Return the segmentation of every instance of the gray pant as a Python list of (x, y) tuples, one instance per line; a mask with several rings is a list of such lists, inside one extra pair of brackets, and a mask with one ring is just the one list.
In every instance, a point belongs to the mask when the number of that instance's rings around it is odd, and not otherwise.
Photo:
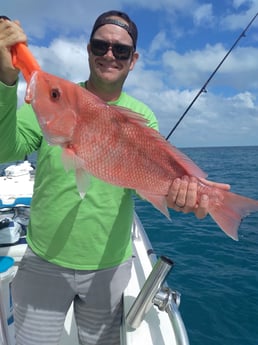
[(131, 259), (117, 267), (96, 271), (73, 270), (58, 266), (43, 260), (34, 254), (31, 250), (27, 249), (13, 282), (12, 287), (16, 336), (17, 345), (55, 345), (59, 344), (67, 311), (73, 300), (75, 317), (78, 330), (79, 341), (81, 345), (120, 345), (120, 329), (122, 310), (122, 294), (130, 279)]

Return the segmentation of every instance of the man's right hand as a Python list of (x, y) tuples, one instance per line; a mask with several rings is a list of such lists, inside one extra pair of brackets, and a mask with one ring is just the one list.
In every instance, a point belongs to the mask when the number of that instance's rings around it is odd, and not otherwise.
[(26, 43), (27, 41), (27, 37), (21, 27), (19, 21), (11, 21), (4, 19), (0, 19), (0, 81), (9, 86), (13, 85), (16, 81), (18, 77), (19, 70), (14, 67), (12, 63), (11, 48), (14, 45), (21, 42)]

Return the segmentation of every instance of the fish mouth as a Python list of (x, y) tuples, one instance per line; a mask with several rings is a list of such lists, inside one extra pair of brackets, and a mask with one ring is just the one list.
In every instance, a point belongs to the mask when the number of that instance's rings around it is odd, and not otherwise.
[(35, 96), (36, 85), (38, 73), (38, 71), (34, 71), (31, 76), (29, 83), (27, 86), (25, 97), (25, 102), (29, 104), (34, 100)]

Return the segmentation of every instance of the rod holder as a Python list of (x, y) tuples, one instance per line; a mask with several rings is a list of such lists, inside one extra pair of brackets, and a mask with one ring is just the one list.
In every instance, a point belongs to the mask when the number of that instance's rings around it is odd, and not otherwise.
[(144, 284), (135, 301), (131, 307), (126, 317), (126, 320), (129, 325), (130, 326), (135, 329), (139, 327), (145, 315), (149, 310), (153, 303), (153, 300), (158, 291), (159, 291), (160, 287), (168, 273), (173, 266), (173, 262), (168, 258), (162, 255), (157, 261), (145, 283)]

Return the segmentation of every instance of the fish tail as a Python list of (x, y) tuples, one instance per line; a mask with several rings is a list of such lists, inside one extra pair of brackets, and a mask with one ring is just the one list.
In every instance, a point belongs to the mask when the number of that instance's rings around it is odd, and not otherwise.
[(39, 65), (27, 46), (23, 43), (17, 43), (17, 44), (13, 46), (11, 50), (12, 54), (12, 61), (13, 65), (21, 71), (27, 83), (30, 81), (31, 73), (37, 70), (41, 70)]
[(240, 225), (243, 218), (247, 216), (252, 212), (258, 212), (258, 201), (245, 197), (239, 195), (231, 192), (223, 191), (223, 201), (219, 204), (212, 205), (209, 209), (209, 214), (213, 219), (221, 228), (228, 236), (237, 241), (238, 239), (238, 229)]

